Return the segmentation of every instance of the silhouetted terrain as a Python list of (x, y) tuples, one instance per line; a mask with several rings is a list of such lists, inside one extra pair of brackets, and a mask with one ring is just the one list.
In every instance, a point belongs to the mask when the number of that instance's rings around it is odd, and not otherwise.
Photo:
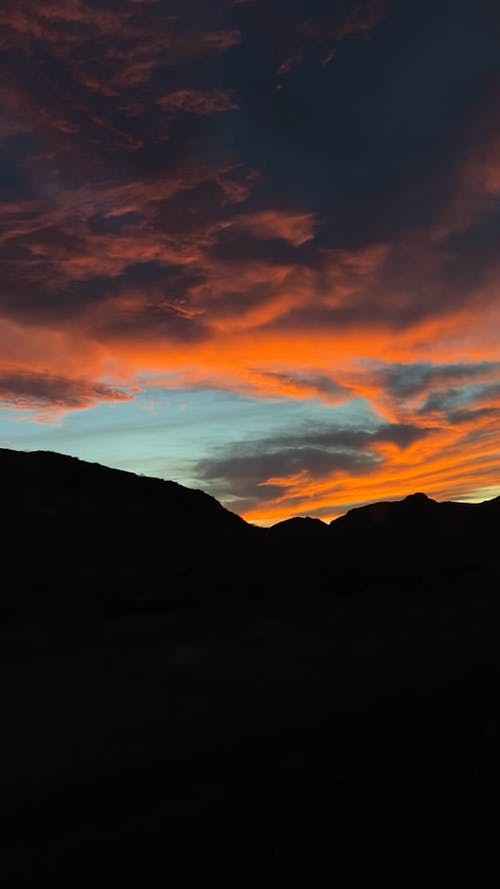
[(22, 453), (0, 449), (0, 478), (3, 512), (6, 519), (3, 553), (3, 567), (7, 577), (2, 608), (15, 611), (29, 606), (46, 608), (49, 603), (96, 595), (111, 600), (116, 590), (119, 599), (151, 590), (176, 597), (180, 578), (189, 578), (194, 571), (214, 573), (210, 566), (215, 562), (218, 573), (226, 550), (237, 544), (248, 527), (242, 519), (224, 509), (215, 499), (200, 491), (192, 491), (172, 482), (138, 476), (61, 455), (44, 452)]
[(250, 526), (202, 492), (53, 454), (0, 451), (3, 530), (0, 551), (2, 593), (0, 627), (2, 668), (1, 870), (10, 885), (87, 887), (100, 878), (109, 886), (253, 886), (265, 877), (298, 885), (317, 880), (323, 868), (333, 880), (340, 860), (373, 862), (398, 853), (430, 860), (431, 852), (454, 856), (466, 847), (483, 857), (496, 853), (500, 780), (500, 559), (498, 545), (500, 498), (481, 504), (437, 503), (421, 494), (353, 510), (330, 525), (311, 519), (292, 519), (265, 530)]

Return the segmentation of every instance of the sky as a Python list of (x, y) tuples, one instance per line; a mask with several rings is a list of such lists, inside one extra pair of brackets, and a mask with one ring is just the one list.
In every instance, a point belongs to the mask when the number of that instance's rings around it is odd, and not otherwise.
[(292, 515), (312, 515), (329, 520), (356, 505), (422, 491), (437, 499), (478, 500), (500, 495), (500, 14), (493, 0), (147, 0), (1, 0), (0, 21), (0, 446), (25, 450), (48, 449), (204, 489), (250, 521), (267, 525)]

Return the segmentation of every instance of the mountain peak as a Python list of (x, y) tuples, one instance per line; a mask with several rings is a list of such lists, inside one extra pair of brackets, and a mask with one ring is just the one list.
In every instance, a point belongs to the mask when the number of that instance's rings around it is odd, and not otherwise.
[(306, 535), (322, 533), (328, 529), (328, 525), (319, 519), (309, 516), (296, 516), (273, 525), (270, 529), (274, 532), (293, 534)]
[(401, 502), (404, 503), (419, 505), (428, 504), (432, 504), (436, 503), (436, 501), (428, 497), (425, 493), (421, 492), (416, 492), (405, 497)]

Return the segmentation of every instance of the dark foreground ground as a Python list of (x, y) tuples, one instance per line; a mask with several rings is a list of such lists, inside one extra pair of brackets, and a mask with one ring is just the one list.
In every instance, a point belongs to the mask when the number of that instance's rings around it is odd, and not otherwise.
[(11, 498), (0, 554), (2, 605), (0, 616), (1, 681), (0, 840), (2, 885), (77, 888), (103, 883), (111, 887), (254, 887), (265, 880), (280, 885), (354, 884), (361, 874), (368, 881), (408, 884), (417, 870), (425, 881), (450, 882), (457, 871), (474, 868), (468, 880), (482, 885), (498, 851), (500, 792), (500, 561), (497, 547), (500, 510), (495, 502), (475, 511), (416, 499), (355, 514), (336, 529), (293, 524), (262, 534), (245, 526), (208, 498), (112, 475), (101, 506), (101, 471), (64, 461), (61, 483), (59, 467), (37, 487), (38, 469), (24, 486), (14, 481), (10, 462), (3, 478), (4, 505)]
[(10, 877), (8, 885), (89, 886), (98, 877), (115, 886), (203, 885), (251, 885), (270, 873), (293, 882), (320, 865), (332, 874), (351, 849), (354, 867), (365, 857), (407, 849), (420, 860), (451, 845), (455, 856), (475, 846), (483, 856), (496, 850), (500, 783), (499, 731), (500, 611), (496, 595), (477, 603), (455, 601), (449, 594), (423, 608), (413, 595), (400, 601), (342, 601), (315, 613), (296, 610), (286, 616), (246, 608), (229, 615), (166, 613), (160, 616), (103, 618), (86, 610), (40, 628), (39, 622), (4, 625), (2, 636), (2, 872)]

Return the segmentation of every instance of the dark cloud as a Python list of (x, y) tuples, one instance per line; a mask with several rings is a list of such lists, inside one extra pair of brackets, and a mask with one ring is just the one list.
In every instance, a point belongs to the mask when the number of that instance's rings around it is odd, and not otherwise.
[(287, 444), (299, 448), (314, 445), (333, 450), (345, 448), (350, 449), (368, 449), (378, 443), (392, 443), (401, 448), (405, 448), (424, 438), (432, 432), (432, 428), (395, 423), (393, 424), (384, 424), (371, 430), (347, 428), (327, 427), (296, 434), (292, 433), (281, 438), (277, 437), (272, 440), (275, 445), (283, 445)]
[(314, 477), (341, 472), (352, 474), (365, 474), (376, 468), (378, 461), (373, 455), (339, 450), (335, 453), (312, 447), (283, 447), (281, 451), (260, 453), (253, 451), (247, 454), (245, 448), (234, 447), (232, 456), (203, 460), (195, 468), (195, 477), (199, 479), (204, 488), (223, 501), (237, 503), (238, 510), (244, 512), (261, 502), (278, 498), (288, 486), (285, 480), (281, 485), (267, 481), (276, 478), (284, 479), (305, 473)]
[(281, 391), (285, 392), (288, 388), (291, 395), (303, 392), (304, 394), (321, 397), (334, 402), (346, 400), (352, 393), (351, 390), (333, 380), (325, 375), (317, 374), (279, 373), (278, 372), (265, 374), (270, 380), (274, 380), (280, 384)]
[(451, 411), (448, 415), (449, 422), (455, 426), (464, 425), (476, 426), (490, 420), (497, 421), (500, 417), (500, 406), (498, 407), (468, 408)]
[[(341, 475), (367, 475), (379, 469), (384, 460), (376, 445), (390, 443), (401, 449), (407, 448), (431, 434), (433, 429), (402, 424), (385, 424), (371, 431), (356, 429), (331, 427), (295, 432), (273, 438), (235, 444), (224, 448), (223, 452), (199, 462), (194, 469), (194, 474), (202, 484), (220, 498), (240, 500), (239, 508), (245, 510), (252, 508), (257, 502), (274, 499), (288, 487), (287, 480), (301, 474), (311, 478)], [(281, 485), (277, 483), (278, 478), (283, 480)]]
[(181, 89), (168, 93), (159, 99), (158, 103), (164, 110), (174, 112), (183, 112), (202, 116), (234, 110), (238, 110), (238, 106), (231, 92), (219, 90), (207, 91), (188, 89)]
[(48, 374), (24, 371), (0, 369), (0, 405), (7, 408), (36, 410), (53, 409), (64, 411), (85, 409), (101, 402), (120, 402), (129, 400), (131, 396), (126, 392), (111, 386), (88, 380), (58, 377)]
[[(495, 115), (491, 112), (495, 83), (489, 67), (492, 49), (482, 9), (471, 19), (465, 3), (445, 4), (429, 29), (428, 4), (411, 10), (376, 0), (357, 2), (310, 0), (201, 3), (72, 0), (5, 0), (0, 14), (3, 31), (0, 59), (4, 91), (4, 129), (0, 176), (5, 201), (0, 245), (7, 267), (0, 311), (29, 323), (88, 314), (101, 302), (93, 328), (113, 334), (111, 315), (102, 321), (111, 296), (134, 289), (132, 269), (143, 263), (142, 308), (116, 313), (117, 332), (149, 337), (150, 321), (167, 340), (202, 341), (210, 328), (247, 319), (251, 329), (285, 333), (362, 328), (407, 330), (427, 319), (444, 317), (473, 301), (476, 309), (494, 300), (495, 238), (484, 236), (483, 196), (495, 193)], [(444, 51), (452, 62), (437, 80), (433, 75)], [(417, 43), (427, 60), (425, 70), (413, 57)], [(278, 78), (287, 81), (282, 94), (274, 92)], [(152, 262), (159, 266), (155, 280), (148, 275)], [(450, 50), (448, 34), (452, 25), (455, 44)], [(13, 245), (25, 255), (11, 256)], [(454, 114), (441, 114), (452, 103)]]
[(473, 384), (460, 388), (451, 388), (432, 392), (419, 410), (422, 415), (436, 414), (443, 414), (449, 417), (460, 415), (459, 411), (486, 403), (500, 401), (500, 382), (486, 384)]
[(367, 37), (387, 15), (388, 3), (383, 0), (364, 0), (354, 3), (346, 3), (340, 0), (283, 0), (253, 0), (252, 4), (233, 4), (243, 6), (236, 18), (247, 41), (259, 46), (261, 53), (274, 72), (277, 80), (284, 78), (312, 58), (320, 65), (327, 65), (335, 56), (336, 45), (341, 41), (354, 36)]
[[(254, 113), (243, 120), (237, 147), (246, 158), (250, 151), (278, 196), (288, 192), (300, 196), (301, 202), (321, 208), (321, 215), (332, 223), (322, 228), (325, 245), (350, 249), (380, 240), (400, 238), (402, 232), (426, 226), (456, 199), (457, 181), (465, 159), (478, 150), (477, 127), (471, 133), (471, 108), (493, 109), (495, 102), (493, 83), (497, 43), (488, 18), (487, 2), (480, 2), (472, 9), (469, 3), (448, 1), (440, 5), (439, 16), (431, 3), (391, 4), (371, 32), (372, 40), (348, 40), (341, 43), (334, 60), (326, 69), (310, 62), (291, 69), (282, 92), (272, 93), (268, 87), (271, 76), (264, 63), (249, 81), (242, 66), (239, 89)], [(334, 30), (325, 26), (325, 18), (355, 9), (355, 4), (314, 3), (311, 7), (311, 22), (325, 37)], [(288, 6), (277, 4), (286, 21), (278, 34), (297, 33), (297, 23), (307, 18), (306, 3), (296, 3), (290, 16)], [(287, 37), (280, 39), (270, 25), (265, 30), (260, 19), (255, 38), (264, 30), (274, 36), (273, 46), (280, 47)], [(490, 133), (481, 132), (482, 147), (498, 124), (490, 119)], [(304, 60), (304, 40), (297, 39)], [(268, 20), (273, 21), (274, 7), (271, 3)], [(250, 50), (245, 65), (251, 65)]]
[(410, 365), (394, 364), (384, 368), (381, 372), (382, 381), (392, 395), (399, 398), (409, 397), (425, 393), (432, 388), (441, 388), (447, 384), (459, 384), (468, 385), (479, 379), (481, 380), (500, 376), (500, 362), (479, 362), (436, 366), (429, 363), (418, 363)]

